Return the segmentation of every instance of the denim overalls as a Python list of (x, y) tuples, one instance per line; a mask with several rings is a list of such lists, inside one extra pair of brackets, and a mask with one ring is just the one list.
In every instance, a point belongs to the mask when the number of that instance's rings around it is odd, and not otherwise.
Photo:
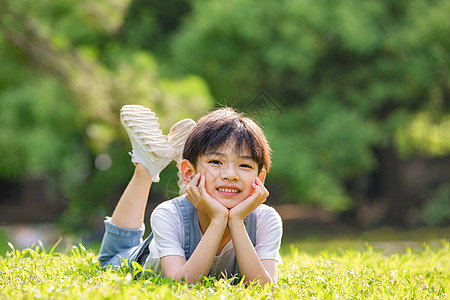
[[(109, 265), (116, 267), (121, 265), (124, 259), (128, 259), (129, 263), (136, 261), (143, 266), (149, 254), (149, 245), (153, 237), (153, 232), (142, 243), (142, 237), (144, 233), (144, 228), (136, 229), (130, 229), (118, 226), (111, 222), (110, 218), (105, 219), (105, 232), (99, 254), (99, 260), (103, 268)], [(182, 220), (184, 235), (184, 243), (183, 248), (185, 252), (186, 260), (188, 260), (194, 251), (201, 239), (201, 234), (197, 216), (197, 212), (194, 206), (183, 195), (168, 201), (174, 201), (179, 212)], [(254, 247), (256, 243), (256, 213), (253, 211), (244, 221), (245, 228)], [(239, 274), (239, 269), (235, 257), (235, 274)]]

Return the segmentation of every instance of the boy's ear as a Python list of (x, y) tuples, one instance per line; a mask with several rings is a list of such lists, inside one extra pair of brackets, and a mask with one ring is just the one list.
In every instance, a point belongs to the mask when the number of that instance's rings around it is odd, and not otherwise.
[(189, 160), (185, 159), (183, 159), (180, 163), (180, 170), (183, 181), (186, 185), (191, 181), (194, 176), (195, 178), (196, 173), (195, 169), (193, 165)]
[(266, 171), (265, 169), (262, 169), (258, 176), (259, 180), (264, 184), (265, 183)]

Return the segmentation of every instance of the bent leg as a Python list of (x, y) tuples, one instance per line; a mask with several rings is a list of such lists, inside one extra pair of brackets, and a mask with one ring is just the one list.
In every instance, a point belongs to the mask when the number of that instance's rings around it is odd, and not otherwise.
[(111, 217), (105, 220), (105, 231), (98, 257), (102, 267), (109, 265), (116, 267), (120, 266), (125, 258), (130, 261), (134, 260), (136, 255), (136, 251), (139, 251), (138, 248), (142, 247), (143, 240), (142, 239), (145, 229), (144, 223), (139, 229), (131, 229), (122, 227), (115, 224), (111, 221)]
[(121, 197), (113, 213), (112, 217), (105, 220), (105, 233), (102, 242), (99, 255), (99, 260), (102, 266), (109, 264), (115, 266), (120, 266), (124, 258), (130, 259), (142, 245), (142, 237), (145, 230), (144, 219), (146, 206), (150, 189), (152, 182), (152, 177), (145, 167), (137, 163), (133, 176)]
[(152, 177), (145, 167), (137, 163), (133, 176), (118, 203), (113, 213), (111, 220), (116, 225), (126, 228), (135, 229), (139, 229), (144, 221), (145, 211), (149, 193), (152, 182)]

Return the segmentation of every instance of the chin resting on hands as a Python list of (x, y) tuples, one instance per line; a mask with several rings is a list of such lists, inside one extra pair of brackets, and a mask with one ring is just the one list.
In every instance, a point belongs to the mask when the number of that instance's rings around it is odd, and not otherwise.
[(194, 206), (197, 210), (201, 211), (210, 217), (210, 219), (219, 218), (228, 218), (228, 209), (213, 198), (208, 194), (205, 188), (205, 176), (197, 173), (187, 186), (186, 189), (186, 197)]
[(252, 185), (254, 191), (251, 195), (231, 209), (230, 208), (229, 215), (229, 220), (237, 220), (242, 221), (254, 210), (261, 204), (264, 203), (269, 195), (268, 191), (261, 181), (257, 177), (255, 181)]

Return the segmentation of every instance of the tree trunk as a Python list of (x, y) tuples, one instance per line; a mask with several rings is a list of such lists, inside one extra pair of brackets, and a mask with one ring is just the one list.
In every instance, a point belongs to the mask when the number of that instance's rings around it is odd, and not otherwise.
[(379, 165), (377, 172), (374, 175), (374, 190), (373, 190), (376, 201), (385, 201), (388, 205), (388, 209), (385, 218), (385, 223), (390, 225), (399, 226), (405, 226), (405, 217), (408, 207), (407, 198), (405, 194), (401, 173), (401, 162), (392, 146), (387, 147), (389, 148), (376, 149), (375, 152)]

